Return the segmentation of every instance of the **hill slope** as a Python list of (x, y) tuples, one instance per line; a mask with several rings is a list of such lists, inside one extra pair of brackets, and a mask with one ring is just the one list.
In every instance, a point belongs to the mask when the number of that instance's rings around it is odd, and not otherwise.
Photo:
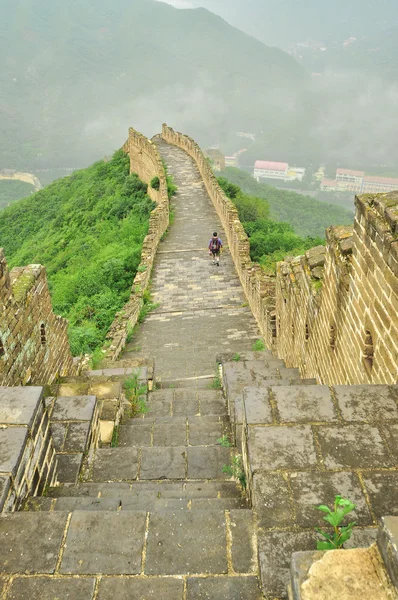
[(219, 174), (238, 186), (247, 194), (266, 200), (270, 208), (270, 218), (289, 223), (297, 234), (303, 237), (319, 237), (324, 238), (326, 228), (332, 225), (351, 225), (353, 221), (353, 213), (343, 208), (333, 205), (320, 202), (310, 197), (288, 191), (277, 189), (267, 184), (259, 183), (247, 172), (234, 168), (228, 168)]
[(203, 9), (185, 11), (151, 0), (88, 0), (83, 3), (73, 0), (50, 3), (46, 0), (19, 0), (8, 7), (0, 23), (0, 54), (4, 59), (0, 76), (2, 95), (0, 102), (0, 166), (72, 166), (93, 160), (101, 152), (106, 153), (121, 145), (130, 124), (149, 134), (156, 133), (162, 119), (200, 139), (216, 137), (230, 130), (249, 129), (263, 120), (266, 111), (279, 112), (282, 97), (292, 100), (306, 78), (305, 71), (289, 56), (280, 50), (268, 47), (229, 25), (219, 17)]
[(16, 200), (24, 198), (28, 196), (33, 192), (34, 192), (34, 188), (31, 184), (20, 181), (10, 180), (0, 180), (0, 210), (4, 208)]
[(54, 311), (70, 320), (70, 336), (72, 351), (75, 355), (93, 350), (104, 341), (105, 335), (117, 312), (129, 298), (131, 286), (140, 260), (142, 244), (148, 228), (149, 214), (153, 207), (153, 203), (146, 194), (147, 187), (134, 175), (129, 175), (129, 157), (119, 150), (108, 163), (99, 162), (88, 168), (56, 182), (26, 199), (17, 202), (0, 212), (0, 240), (10, 266), (20, 266), (32, 263), (39, 263), (46, 266)]
[[(308, 39), (324, 41), (342, 41), (351, 35), (362, 36), (371, 35), (385, 30), (393, 23), (398, 21), (398, 5), (396, 0), (333, 0), (277, 0), (244, 0), (196, 0), (179, 0), (179, 5), (196, 6), (204, 6), (225, 18), (231, 23), (268, 44), (286, 48), (290, 44)], [(166, 0), (173, 5), (176, 0)]]

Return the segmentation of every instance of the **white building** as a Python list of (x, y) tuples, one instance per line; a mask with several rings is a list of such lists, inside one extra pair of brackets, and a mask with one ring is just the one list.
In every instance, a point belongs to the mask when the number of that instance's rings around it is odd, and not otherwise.
[(289, 167), (288, 163), (274, 162), (270, 161), (266, 161), (256, 160), (254, 168), (254, 178), (258, 181), (263, 178), (268, 179), (275, 179), (284, 181), (288, 179), (288, 171)]

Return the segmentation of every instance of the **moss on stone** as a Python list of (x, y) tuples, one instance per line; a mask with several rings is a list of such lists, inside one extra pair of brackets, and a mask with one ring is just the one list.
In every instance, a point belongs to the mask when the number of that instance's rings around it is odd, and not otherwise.
[(24, 300), (28, 292), (32, 287), (35, 281), (35, 276), (30, 272), (25, 272), (12, 284), (12, 289), (14, 297), (17, 302), (20, 302)]

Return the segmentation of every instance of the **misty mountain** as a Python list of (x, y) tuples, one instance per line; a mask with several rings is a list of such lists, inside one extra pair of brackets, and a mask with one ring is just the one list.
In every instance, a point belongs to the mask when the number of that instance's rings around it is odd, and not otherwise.
[[(0, 24), (0, 53), (3, 59), (0, 77), (0, 140), (0, 167), (80, 166), (121, 146), (131, 125), (150, 135), (160, 130), (161, 120), (188, 132), (204, 143), (228, 136), (230, 131), (251, 130), (260, 127), (264, 132), (282, 117), (281, 108), (299, 96), (307, 78), (304, 69), (283, 51), (268, 47), (229, 25), (219, 17), (204, 9), (181, 11), (153, 0), (84, 0), (17, 0), (8, 6)], [(269, 125), (266, 117), (270, 114), (274, 116)]]
[(398, 3), (394, 0), (276, 0), (199, 0), (164, 0), (174, 5), (187, 8), (202, 6), (220, 15), (233, 25), (238, 27), (267, 44), (285, 48), (293, 44), (310, 40), (317, 40), (326, 44), (343, 41), (352, 36), (359, 37), (375, 35), (382, 32), (398, 21)]

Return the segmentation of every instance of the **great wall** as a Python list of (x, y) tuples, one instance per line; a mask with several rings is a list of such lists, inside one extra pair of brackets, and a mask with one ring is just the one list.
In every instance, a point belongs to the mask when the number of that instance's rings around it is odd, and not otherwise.
[[(279, 263), (276, 277), (269, 277), (250, 258), (250, 245), (233, 203), (223, 193), (202, 150), (193, 140), (165, 126), (151, 142), (131, 128), (124, 149), (129, 155), (131, 168), (147, 185), (158, 176), (160, 189), (147, 188), (155, 204), (130, 299), (110, 328), (102, 365), (94, 372), (72, 357), (67, 340), (67, 322), (53, 314), (44, 267), (35, 264), (10, 270), (0, 250), (0, 599), (22, 598), (96, 600), (133, 598), (172, 600), (338, 600), (368, 598), (390, 600), (398, 597), (398, 193), (357, 196), (354, 228), (330, 227), (325, 245)], [(354, 534), (343, 550), (316, 552), (316, 527), (323, 523), (313, 505), (331, 504), (338, 493), (356, 503)], [(134, 376), (150, 411), (132, 418), (122, 381)], [(211, 265), (205, 247), (214, 228), (219, 232), (226, 246), (219, 268)], [(137, 329), (132, 340), (128, 334), (136, 324), (148, 285), (158, 306)], [(171, 227), (164, 160), (179, 189), (172, 202), (174, 221)], [(247, 486), (244, 490), (224, 466), (236, 464)], [(254, 352), (253, 344), (262, 337), (268, 349)]]

